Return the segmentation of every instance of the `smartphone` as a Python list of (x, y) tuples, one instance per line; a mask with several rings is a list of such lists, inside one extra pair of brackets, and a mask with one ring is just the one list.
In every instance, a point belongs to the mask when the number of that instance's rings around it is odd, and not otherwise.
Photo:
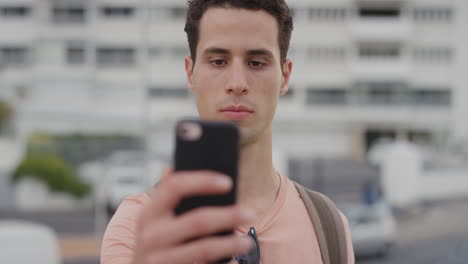
[(190, 197), (182, 200), (175, 211), (178, 216), (190, 210), (204, 206), (226, 206), (235, 204), (236, 200), (238, 166), (239, 154), (239, 133), (236, 125), (232, 123), (201, 121), (199, 120), (182, 120), (177, 123), (176, 128), (176, 140), (174, 162), (174, 171), (187, 171), (208, 170), (218, 172), (229, 176), (233, 182), (233, 187), (228, 193), (221, 195), (214, 195)]
[[(221, 195), (216, 195), (196, 196), (183, 199), (175, 209), (176, 215), (180, 215), (193, 209), (205, 206), (227, 206), (235, 204), (236, 200), (238, 168), (239, 154), (239, 134), (237, 126), (232, 123), (211, 122), (196, 120), (182, 120), (177, 123), (175, 131), (176, 137), (176, 142), (174, 160), (174, 171), (186, 171), (209, 170), (221, 173), (230, 177), (233, 183), (232, 188), (228, 193)], [(228, 230), (214, 235), (220, 236), (233, 234), (234, 230)], [(225, 259), (214, 262), (217, 263), (228, 263), (231, 259)]]

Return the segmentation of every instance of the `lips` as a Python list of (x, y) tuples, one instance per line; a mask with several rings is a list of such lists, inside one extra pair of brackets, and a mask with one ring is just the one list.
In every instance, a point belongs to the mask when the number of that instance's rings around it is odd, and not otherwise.
[(239, 105), (230, 105), (232, 106), (223, 107), (220, 111), (223, 115), (229, 119), (236, 120), (240, 120), (246, 118), (251, 115), (254, 111), (251, 109), (245, 106)]
[(242, 105), (234, 106), (236, 105), (230, 105), (232, 106), (228, 106), (221, 109), (221, 112), (227, 111), (238, 112), (245, 112), (254, 113), (252, 112), (254, 111), (249, 108)]

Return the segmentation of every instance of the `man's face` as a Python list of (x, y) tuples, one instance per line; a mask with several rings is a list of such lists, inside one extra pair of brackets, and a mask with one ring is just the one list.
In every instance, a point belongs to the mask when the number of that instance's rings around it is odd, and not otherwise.
[(200, 22), (199, 41), (197, 47), (197, 56), (195, 65), (190, 57), (186, 58), (185, 65), (190, 89), (195, 93), (199, 116), (202, 120), (223, 121), (233, 121), (237, 123), (241, 132), (241, 144), (247, 144), (255, 141), (271, 130), (271, 126), (279, 96), (287, 92), (292, 63), (288, 61), (281, 65), (278, 38), (278, 27), (275, 18), (266, 12), (231, 8), (210, 8), (205, 13)]

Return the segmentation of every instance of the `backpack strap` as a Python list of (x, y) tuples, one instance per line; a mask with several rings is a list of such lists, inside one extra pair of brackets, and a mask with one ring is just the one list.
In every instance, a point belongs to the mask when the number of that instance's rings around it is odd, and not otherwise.
[(339, 211), (331, 200), (322, 194), (308, 189), (295, 182), (294, 183), (304, 203), (313, 224), (317, 237), (323, 261), (324, 264), (348, 264), (347, 239), (344, 225)]

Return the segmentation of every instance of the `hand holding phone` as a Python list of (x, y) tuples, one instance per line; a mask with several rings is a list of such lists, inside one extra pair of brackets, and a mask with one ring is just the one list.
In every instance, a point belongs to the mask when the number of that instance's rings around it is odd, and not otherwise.
[[(175, 158), (175, 170), (156, 186), (151, 196), (151, 200), (142, 211), (136, 233), (136, 253), (132, 264), (169, 263), (174, 264), (183, 264), (196, 262), (209, 263), (231, 256), (245, 253), (253, 246), (250, 240), (246, 240), (234, 234), (229, 235), (225, 231), (233, 230), (237, 226), (247, 224), (253, 220), (252, 213), (235, 205), (235, 186), (237, 171), (237, 158), (227, 160), (228, 164), (220, 169), (213, 164), (221, 165), (222, 157), (228, 153), (238, 153), (230, 148), (237, 149), (237, 145), (230, 141), (230, 147), (217, 145), (213, 147), (212, 135), (216, 138), (215, 142), (224, 145), (231, 135), (222, 128), (214, 128), (209, 124), (209, 129), (202, 128), (211, 139), (206, 140), (202, 137), (198, 138), (204, 142), (183, 142), (177, 143)], [(216, 162), (212, 162), (211, 158), (196, 157), (192, 159), (192, 154), (200, 154), (196, 149), (206, 146), (207, 142), (212, 142), (208, 148), (200, 153), (210, 153), (210, 157), (216, 156)], [(217, 197), (227, 197), (222, 199), (222, 203), (217, 205), (232, 204), (224, 206), (212, 206)], [(221, 232), (224, 232), (224, 236), (215, 236)], [(202, 196), (201, 200), (192, 198)], [(220, 153), (221, 149), (228, 151)]]
[[(195, 171), (199, 170), (210, 171), (221, 173), (230, 177), (233, 183), (232, 188), (228, 193), (220, 195), (215, 195), (195, 196), (184, 199), (176, 209), (176, 214), (180, 215), (196, 208), (207, 206), (227, 206), (234, 205), (236, 201), (237, 182), (239, 147), (239, 133), (237, 128), (234, 124), (189, 120), (183, 120), (177, 124), (176, 131), (175, 171)], [(232, 229), (214, 234), (218, 236), (227, 236), (235, 233)], [(217, 260), (216, 263), (227, 263), (229, 259)]]

